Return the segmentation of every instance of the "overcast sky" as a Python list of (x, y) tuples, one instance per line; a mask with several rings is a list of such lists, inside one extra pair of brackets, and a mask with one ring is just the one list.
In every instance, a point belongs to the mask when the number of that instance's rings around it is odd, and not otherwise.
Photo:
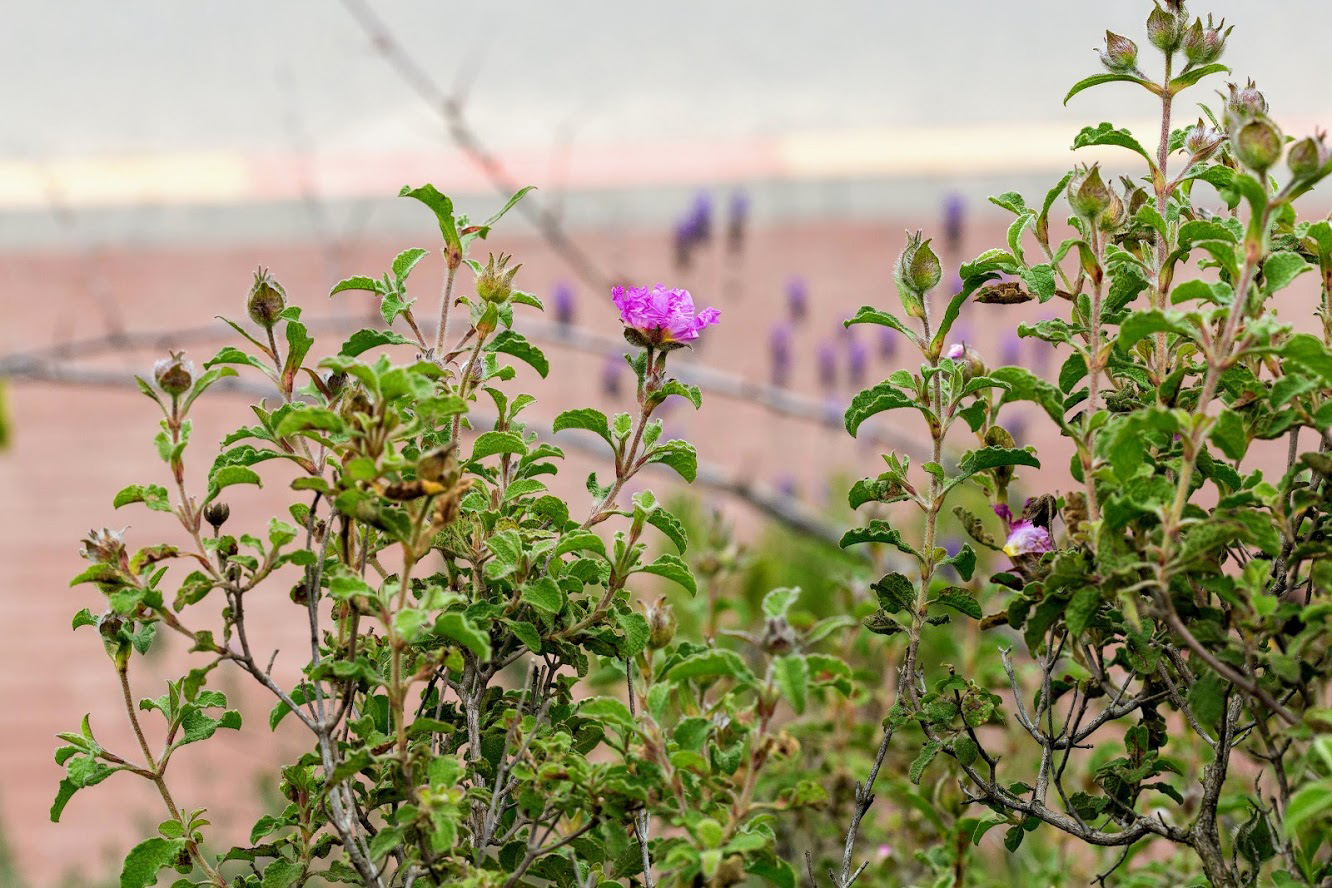
[[(540, 146), (571, 132), (580, 142), (616, 142), (626, 132), (695, 139), (742, 137), (791, 131), (902, 127), (1010, 119), (1079, 122), (1097, 116), (1146, 116), (1141, 96), (1119, 87), (1082, 95), (1067, 112), (1059, 104), (1070, 82), (1100, 69), (1094, 51), (1106, 25), (1138, 39), (1149, 4), (1135, 0), (915, 0), (841, 0), (676, 0), (670, 3), (529, 0), (370, 2), (435, 77), (446, 84), (469, 78), (469, 117), (489, 142), (501, 146)], [(441, 143), (439, 120), (390, 71), (336, 0), (217, 0), (213, 2), (66, 0), (8, 3), (0, 39), (0, 78), (6, 85), (0, 159), (200, 151), (282, 152), (302, 140), (323, 150), (421, 148)], [(1194, 12), (1218, 12), (1237, 26), (1226, 59), (1240, 76), (1256, 75), (1279, 116), (1332, 117), (1332, 79), (1326, 61), (1332, 41), (1332, 17), (1318, 0), (1219, 0), (1193, 3)], [(1139, 40), (1151, 65), (1155, 51)]]

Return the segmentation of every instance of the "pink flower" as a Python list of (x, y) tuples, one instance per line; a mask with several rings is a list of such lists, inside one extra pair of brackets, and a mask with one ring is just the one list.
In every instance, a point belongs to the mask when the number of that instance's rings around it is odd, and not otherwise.
[(696, 312), (691, 294), (686, 290), (658, 284), (650, 290), (646, 287), (615, 287), (612, 292), (614, 304), (620, 309), (622, 321), (626, 326), (635, 330), (651, 343), (688, 342), (697, 339), (702, 329), (718, 322), (720, 311), (712, 307)]
[(1025, 519), (1014, 521), (1010, 510), (1005, 503), (994, 506), (994, 512), (1008, 524), (1008, 534), (1003, 550), (1005, 554), (1014, 559), (1027, 555), (1037, 555), (1053, 551), (1053, 543), (1049, 531), (1045, 528), (1037, 526)]

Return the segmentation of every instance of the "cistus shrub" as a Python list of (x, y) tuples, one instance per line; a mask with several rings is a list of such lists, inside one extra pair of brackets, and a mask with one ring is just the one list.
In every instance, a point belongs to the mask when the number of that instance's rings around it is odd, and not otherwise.
[[(1332, 709), (1328, 708), (1332, 387), (1332, 223), (1299, 219), (1295, 203), (1332, 172), (1323, 136), (1287, 137), (1254, 84), (1233, 82), (1181, 126), (1177, 101), (1200, 82), (1218, 82), (1231, 29), (1170, 2), (1150, 9), (1145, 42), (1106, 32), (1100, 72), (1074, 85), (1067, 98), (1107, 83), (1139, 90), (1161, 119), (1149, 141), (1105, 122), (1078, 132), (1072, 147), (1119, 151), (1134, 172), (1119, 177), (1099, 163), (1075, 167), (1030, 203), (1013, 191), (991, 199), (1012, 217), (1006, 244), (947, 271), (925, 234), (913, 233), (893, 269), (901, 310), (863, 307), (847, 324), (879, 324), (922, 359), (854, 396), (844, 419), (852, 437), (868, 422), (919, 420), (924, 460), (888, 452), (883, 470), (852, 485), (848, 504), (870, 515), (841, 540), (850, 555), (799, 537), (750, 550), (639, 486), (648, 466), (694, 480), (700, 465), (693, 445), (665, 438), (657, 410), (670, 397), (701, 407), (701, 391), (671, 376), (671, 357), (722, 319), (678, 287), (618, 286), (599, 303), (623, 321), (634, 406), (629, 414), (561, 403), (549, 430), (532, 418), (516, 366), (544, 377), (559, 370), (522, 332), (524, 315), (542, 309), (512, 257), (471, 252), (523, 193), (478, 225), (431, 185), (402, 191), (429, 209), (440, 230), (444, 289), (427, 319), (407, 283), (431, 250), (406, 249), (383, 275), (347, 278), (329, 295), (376, 300), (384, 323), (319, 351), (293, 294), (262, 268), (236, 305), (238, 341), (199, 366), (173, 351), (138, 385), (159, 409), (163, 478), (126, 486), (112, 503), (174, 514), (181, 530), (168, 542), (105, 528), (88, 533), (79, 577), (103, 596), (73, 619), (106, 648), (135, 744), (107, 749), (90, 720), (62, 736), (54, 820), (83, 788), (137, 778), (155, 786), (165, 819), (125, 855), (119, 884), (265, 888), (345, 883), (369, 888), (850, 885), (1326, 885), (1332, 877)], [(305, 752), (268, 770), (278, 800), (234, 846), (172, 778), (190, 763), (182, 748), (231, 730), (262, 737), (282, 723), (303, 732)], [(1000, 363), (954, 333), (960, 317), (994, 324), (1001, 306), (1031, 302), (1061, 307), (1059, 315), (1017, 328), (1063, 356), (1052, 378)], [(223, 438), (200, 490), (187, 483), (192, 407), (215, 383), (237, 375), (267, 389), (246, 424)], [(309, 640), (298, 677), (288, 681), (250, 635), (257, 603), (284, 607)], [(605, 453), (582, 498), (551, 492), (571, 435)], [(244, 725), (218, 686), (225, 670), (249, 676), (272, 701), (268, 725)], [(191, 668), (148, 691), (140, 663), (167, 638), (190, 649)], [(1018, 444), (1012, 431), (1034, 405), (1069, 464)], [(235, 504), (262, 484), (283, 488), (286, 510), (256, 525)], [(1320, 289), (1313, 319), (1291, 310), (1291, 285)], [(702, 202), (678, 238), (684, 259), (708, 219)], [(804, 287), (791, 283), (791, 316), (804, 314)], [(800, 575), (806, 591), (769, 578)]]

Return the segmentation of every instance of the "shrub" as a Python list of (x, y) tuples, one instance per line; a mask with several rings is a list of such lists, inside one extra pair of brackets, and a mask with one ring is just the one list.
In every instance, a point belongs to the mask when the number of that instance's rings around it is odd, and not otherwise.
[[(1158, 102), (1160, 142), (1149, 150), (1130, 132), (1107, 123), (1081, 130), (1073, 146), (1123, 148), (1143, 173), (1116, 183), (1098, 164), (1068, 172), (1036, 205), (1011, 192), (990, 199), (1013, 216), (1006, 247), (989, 250), (961, 267), (962, 286), (941, 311), (930, 303), (942, 271), (928, 241), (913, 235), (894, 272), (906, 319), (866, 306), (849, 323), (886, 324), (910, 340), (925, 360), (917, 372), (902, 370), (856, 396), (845, 418), (851, 435), (871, 416), (896, 409), (920, 414), (932, 443), (932, 458), (917, 469), (890, 452), (886, 471), (851, 488), (851, 505), (907, 503), (923, 517), (923, 533), (910, 538), (896, 518), (873, 520), (843, 540), (897, 549), (911, 566), (875, 583), (880, 606), (865, 625), (900, 642), (899, 678), (878, 761), (892, 741), (911, 745), (913, 783), (946, 761), (981, 815), (958, 822), (960, 848), (1001, 826), (1010, 852), (1037, 830), (1057, 830), (1086, 845), (1123, 849), (1120, 863), (1148, 840), (1189, 848), (1211, 886), (1253, 884), (1266, 869), (1276, 884), (1321, 884), (1328, 878), (1327, 677), (1332, 564), (1328, 540), (1332, 361), (1328, 290), (1332, 280), (1332, 225), (1297, 220), (1295, 202), (1332, 171), (1323, 136), (1287, 140), (1256, 87), (1231, 84), (1219, 107), (1190, 127), (1172, 128), (1172, 105), (1184, 91), (1218, 72), (1229, 28), (1189, 18), (1181, 1), (1153, 8), (1146, 31), (1165, 61), (1159, 80), (1142, 73), (1134, 41), (1107, 32), (1103, 72), (1074, 84), (1065, 101), (1101, 83), (1131, 83)], [(962, 311), (1033, 300), (1064, 306), (1066, 315), (1018, 328), (1066, 353), (1055, 381), (1017, 367), (987, 367), (984, 356), (949, 336)], [(925, 661), (921, 642), (961, 618), (1022, 645), (1026, 665), (1002, 650), (1008, 688), (990, 687), (984, 671)], [(1074, 454), (1068, 486), (1003, 427), (1010, 406), (1035, 403)], [(940, 576), (945, 565), (971, 580), (977, 557), (970, 544), (952, 553), (940, 547), (939, 528), (953, 514), (980, 548), (1003, 552), (1012, 562), (985, 585), (998, 609), (986, 615), (974, 589)], [(1321, 281), (1320, 336), (1301, 331), (1277, 313), (1289, 284), (1306, 271)], [(865, 783), (832, 883), (843, 888), (857, 879), (851, 856), (857, 822), (871, 804), (877, 765)], [(949, 508), (964, 483), (979, 486), (995, 516)], [(1271, 476), (1242, 462), (1279, 441), (1282, 471)], [(1072, 208), (1068, 237), (1055, 239), (1052, 215), (1062, 199)], [(950, 460), (944, 442), (970, 436), (973, 449)], [(1028, 745), (1036, 761), (1010, 754), (1018, 740)]]

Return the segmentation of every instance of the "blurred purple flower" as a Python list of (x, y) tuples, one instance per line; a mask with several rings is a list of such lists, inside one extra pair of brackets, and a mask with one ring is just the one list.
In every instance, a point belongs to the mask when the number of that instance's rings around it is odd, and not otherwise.
[(737, 189), (730, 196), (727, 232), (727, 250), (732, 253), (739, 253), (743, 248), (750, 207), (749, 197), (743, 190)]
[(1023, 413), (1014, 413), (1005, 422), (1005, 427), (1019, 447), (1024, 445), (1027, 437), (1027, 416)]
[(952, 192), (945, 196), (943, 206), (943, 239), (945, 249), (951, 252), (960, 251), (964, 235), (965, 215), (965, 200), (962, 195), (956, 192)]
[(554, 318), (557, 324), (563, 327), (567, 327), (573, 324), (575, 316), (575, 300), (573, 288), (567, 281), (560, 281), (556, 285), (551, 297), (552, 301)]
[(831, 390), (837, 386), (837, 351), (833, 342), (826, 340), (819, 344), (816, 357), (818, 383), (824, 390)]
[(644, 287), (615, 287), (612, 291), (613, 301), (620, 310), (622, 321), (626, 326), (635, 330), (652, 343), (688, 342), (697, 339), (701, 330), (710, 325), (718, 323), (720, 312), (714, 308), (707, 308), (696, 312), (691, 294), (686, 290), (658, 284), (651, 289)]
[(850, 336), (847, 344), (848, 378), (851, 385), (857, 388), (863, 388), (866, 382), (869, 359), (869, 351), (858, 337)]
[(771, 363), (771, 381), (774, 386), (785, 387), (789, 382), (792, 365), (792, 334), (790, 326), (784, 322), (773, 326), (769, 339)]
[(1003, 336), (1000, 347), (1000, 362), (1006, 366), (1016, 366), (1021, 364), (1022, 339), (1014, 333), (1010, 332)]
[(798, 497), (798, 484), (794, 476), (788, 473), (784, 473), (775, 480), (774, 486), (778, 492), (788, 497), (793, 498)]
[(689, 266), (693, 249), (697, 246), (705, 243), (710, 239), (712, 228), (712, 200), (706, 193), (699, 193), (688, 211), (677, 223), (674, 230), (674, 244), (677, 268), (685, 268)]
[(879, 353), (882, 358), (890, 360), (895, 357), (897, 351), (899, 335), (897, 331), (890, 327), (883, 326), (878, 328)]
[(808, 310), (808, 292), (805, 280), (799, 276), (791, 276), (788, 280), (786, 287), (786, 294), (789, 314), (792, 320), (801, 321), (806, 317)]
[(621, 378), (627, 368), (623, 356), (613, 352), (605, 356), (601, 371), (601, 387), (603, 394), (611, 396), (619, 396), (621, 388)]

